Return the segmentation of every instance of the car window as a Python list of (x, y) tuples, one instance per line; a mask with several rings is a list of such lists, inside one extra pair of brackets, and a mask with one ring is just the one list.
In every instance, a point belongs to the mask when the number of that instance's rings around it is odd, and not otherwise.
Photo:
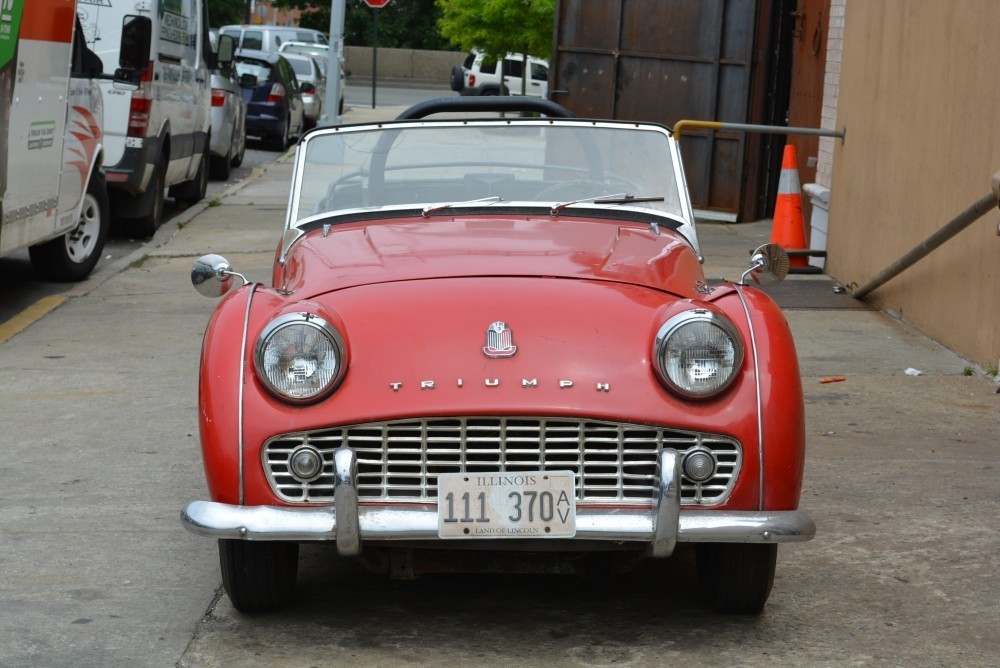
[(241, 59), (236, 61), (235, 66), (237, 76), (240, 77), (245, 74), (249, 74), (257, 78), (259, 84), (263, 84), (269, 79), (271, 72), (271, 68), (269, 64), (263, 61)]
[(521, 60), (505, 59), (504, 63), (505, 73), (508, 76), (520, 78), (523, 72), (523, 64)]
[(530, 63), (531, 78), (532, 80), (547, 81), (548, 77), (548, 67), (539, 63)]
[(494, 62), (489, 64), (485, 64), (485, 63), (480, 66), (480, 72), (487, 74), (496, 74), (497, 64), (498, 63)]
[(462, 68), (471, 70), (476, 57), (475, 54), (470, 52), (466, 57), (463, 63)]
[(243, 35), (242, 43), (241, 43), (240, 48), (251, 49), (261, 49), (263, 45), (263, 34), (261, 31), (253, 30), (247, 30)]
[(288, 61), (297, 75), (301, 75), (306, 77), (310, 77), (314, 76), (313, 63), (311, 59), (301, 58), (295, 58), (293, 59), (288, 59)]

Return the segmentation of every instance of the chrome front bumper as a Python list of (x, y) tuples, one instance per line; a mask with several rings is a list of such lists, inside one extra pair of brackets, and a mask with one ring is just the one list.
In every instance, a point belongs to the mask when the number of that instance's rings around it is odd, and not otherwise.
[[(206, 501), (192, 501), (180, 515), (185, 528), (199, 535), (224, 539), (303, 541), (335, 540), (340, 555), (353, 556), (360, 553), (362, 541), (438, 540), (438, 515), (435, 507), (410, 505), (376, 506), (359, 505), (356, 484), (357, 463), (354, 452), (344, 446), (335, 455), (336, 481), (334, 507), (305, 507), (239, 506)], [(811, 540), (815, 534), (815, 524), (806, 511), (724, 511), (680, 509), (680, 458), (675, 450), (665, 449), (660, 455), (660, 470), (665, 473), (659, 483), (660, 491), (654, 508), (586, 508), (577, 510), (575, 540), (647, 542), (651, 557), (670, 557), (677, 542), (723, 542), (740, 543), (799, 542)]]

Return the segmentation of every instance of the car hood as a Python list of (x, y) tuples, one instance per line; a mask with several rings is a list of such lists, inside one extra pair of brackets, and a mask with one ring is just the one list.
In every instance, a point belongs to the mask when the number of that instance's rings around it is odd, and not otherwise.
[(476, 217), (424, 220), (402, 219), (369, 223), (344, 224), (308, 233), (290, 248), (283, 267), (276, 269), (275, 284), (304, 300), (330, 291), (370, 284), (438, 278), (485, 276), (543, 276), (598, 280), (639, 285), (665, 291), (684, 298), (696, 298), (698, 283), (705, 278), (695, 251), (682, 236), (664, 227), (654, 231), (649, 225), (567, 218), (531, 217)]

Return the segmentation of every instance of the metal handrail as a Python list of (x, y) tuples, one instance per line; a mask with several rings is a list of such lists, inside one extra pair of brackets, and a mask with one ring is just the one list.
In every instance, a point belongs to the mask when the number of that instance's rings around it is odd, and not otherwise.
[(742, 132), (754, 132), (766, 134), (784, 134), (807, 135), (838, 138), (843, 142), (846, 135), (846, 128), (839, 131), (816, 128), (809, 128), (748, 124), (684, 119), (677, 122), (673, 128), (674, 137), (679, 141), (683, 131), (690, 128), (716, 130), (724, 130)]

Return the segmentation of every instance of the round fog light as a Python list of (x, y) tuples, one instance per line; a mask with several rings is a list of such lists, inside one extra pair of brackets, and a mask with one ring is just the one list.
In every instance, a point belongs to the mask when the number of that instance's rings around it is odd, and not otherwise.
[(716, 462), (711, 452), (706, 449), (696, 449), (687, 453), (683, 460), (683, 472), (686, 477), (693, 482), (699, 483), (704, 482), (710, 479), (715, 475), (716, 469)]
[(321, 453), (313, 447), (307, 446), (303, 446), (296, 449), (289, 458), (289, 467), (291, 472), (294, 477), (302, 481), (309, 481), (315, 479), (321, 474), (323, 466), (323, 461)]

